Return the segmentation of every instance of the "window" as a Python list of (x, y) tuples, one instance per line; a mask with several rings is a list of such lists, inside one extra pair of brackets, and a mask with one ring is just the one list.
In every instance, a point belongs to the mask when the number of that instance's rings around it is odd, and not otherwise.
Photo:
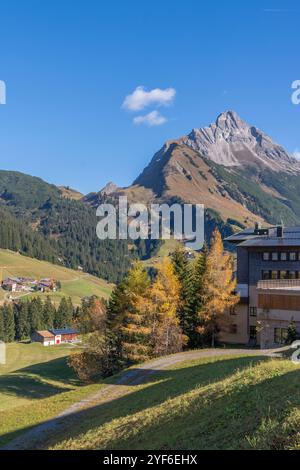
[(257, 307), (249, 307), (249, 312), (250, 316), (255, 317), (257, 316)]
[(271, 279), (274, 280), (278, 279), (278, 271), (271, 271)]
[(280, 257), (281, 261), (287, 261), (287, 253), (285, 252), (281, 252)]
[(237, 313), (236, 314), (236, 310), (235, 306), (231, 307), (230, 307), (229, 311), (230, 315), (236, 315)]
[(295, 252), (290, 252), (289, 256), (289, 260), (292, 261), (296, 261), (297, 257)]
[(288, 333), (288, 329), (284, 328), (274, 328), (274, 343), (279, 344), (284, 344), (286, 341)]
[(263, 272), (262, 270), (262, 279), (265, 280), (269, 280), (270, 278), (270, 271), (268, 271), (264, 270)]
[(289, 279), (296, 279), (296, 271), (289, 271)]
[(257, 329), (255, 325), (251, 325), (249, 329), (249, 333), (250, 339), (256, 339), (257, 335)]
[(272, 261), (278, 261), (279, 258), (278, 253), (279, 252), (272, 252)]
[(230, 333), (233, 334), (237, 334), (237, 325), (235, 324), (231, 324), (230, 327)]
[(270, 253), (268, 252), (264, 252), (263, 255), (263, 260), (265, 261), (269, 261), (270, 257)]
[(286, 271), (280, 271), (280, 279), (287, 279), (288, 277), (288, 272)]

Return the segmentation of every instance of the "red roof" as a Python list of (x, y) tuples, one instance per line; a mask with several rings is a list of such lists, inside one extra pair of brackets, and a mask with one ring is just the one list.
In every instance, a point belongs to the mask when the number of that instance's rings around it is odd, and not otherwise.
[(41, 330), (43, 331), (37, 331), (37, 335), (38, 334), (44, 338), (54, 338), (54, 336), (51, 332), (46, 330)]

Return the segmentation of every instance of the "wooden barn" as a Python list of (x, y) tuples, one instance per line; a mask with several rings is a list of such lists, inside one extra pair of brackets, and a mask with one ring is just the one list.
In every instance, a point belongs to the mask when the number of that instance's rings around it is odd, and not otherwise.
[(55, 335), (49, 331), (47, 330), (44, 330), (40, 331), (35, 331), (31, 336), (31, 341), (34, 342), (38, 342), (43, 344), (43, 346), (47, 346), (54, 345), (55, 343)]
[(70, 328), (65, 328), (61, 329), (55, 329), (39, 331), (35, 331), (31, 336), (31, 342), (40, 342), (45, 346), (58, 345), (64, 343), (72, 343), (78, 341), (78, 331), (74, 329)]

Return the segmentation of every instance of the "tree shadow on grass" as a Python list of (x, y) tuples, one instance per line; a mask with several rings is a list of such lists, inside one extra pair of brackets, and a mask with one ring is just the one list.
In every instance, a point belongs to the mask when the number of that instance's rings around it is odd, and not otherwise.
[(57, 381), (69, 385), (79, 385), (80, 383), (73, 370), (68, 366), (67, 362), (68, 358), (66, 357), (61, 357), (45, 362), (37, 364), (15, 371), (15, 373), (28, 374), (33, 374), (40, 377), (42, 379)]
[[(148, 385), (144, 388), (138, 389), (134, 388), (122, 397), (114, 396), (114, 388), (109, 390), (108, 401), (88, 409), (75, 412), (72, 416), (51, 420), (42, 424), (44, 435), (47, 439), (47, 423), (50, 430), (49, 441), (50, 445), (66, 438), (70, 439), (75, 438), (80, 434), (98, 428), (119, 418), (124, 418), (149, 409), (159, 405), (170, 399), (175, 398), (196, 388), (202, 388), (210, 384), (221, 381), (238, 371), (266, 360), (266, 357), (252, 356), (253, 357), (224, 358), (216, 360), (206, 358), (205, 363), (174, 369), (158, 371), (147, 369), (137, 368), (132, 371), (127, 383), (123, 381), (123, 385), (133, 385), (138, 382), (137, 377), (143, 377), (143, 383)], [(142, 432), (146, 436), (148, 432), (151, 440), (155, 434), (164, 436), (162, 442), (168, 448), (168, 436), (171, 436), (170, 429), (173, 425), (169, 419), (160, 419), (156, 425), (147, 425)], [(123, 437), (122, 443), (117, 440), (109, 443), (109, 448), (145, 448), (141, 441), (133, 440), (132, 436), (127, 438)], [(39, 448), (45, 446), (45, 441), (40, 440), (40, 433), (35, 432), (36, 439), (30, 438), (29, 448)], [(112, 378), (106, 381), (113, 386), (122, 383), (122, 378), (117, 380)], [(183, 433), (189, 424), (185, 422)], [(9, 434), (5, 436), (5, 441), (9, 440)], [(156, 447), (162, 447), (159, 443), (155, 443)], [(16, 433), (10, 433), (12, 438)], [(135, 426), (129, 425), (133, 430)], [(21, 430), (24, 432), (30, 428)], [(55, 435), (55, 440), (51, 438)]]
[[(74, 386), (79, 384), (79, 382), (72, 370), (68, 367), (65, 357), (52, 360), (45, 363), (38, 364), (15, 371), (8, 374), (0, 376), (0, 393), (28, 399), (39, 399), (48, 397), (56, 394), (73, 390)], [(49, 383), (48, 381), (58, 382), (58, 384)], [(61, 387), (59, 384), (65, 385)]]

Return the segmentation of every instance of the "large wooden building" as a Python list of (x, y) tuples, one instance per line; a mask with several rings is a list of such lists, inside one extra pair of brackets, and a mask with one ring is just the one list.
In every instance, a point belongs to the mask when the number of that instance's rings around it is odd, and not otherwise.
[(288, 325), (293, 321), (300, 336), (300, 227), (276, 227), (262, 228), (258, 225), (253, 229), (246, 229), (226, 239), (237, 246), (237, 292), (240, 296), (240, 301), (236, 308), (228, 313), (229, 330), (222, 332), (222, 340), (234, 343), (257, 343), (263, 348), (275, 347), (286, 342)]

